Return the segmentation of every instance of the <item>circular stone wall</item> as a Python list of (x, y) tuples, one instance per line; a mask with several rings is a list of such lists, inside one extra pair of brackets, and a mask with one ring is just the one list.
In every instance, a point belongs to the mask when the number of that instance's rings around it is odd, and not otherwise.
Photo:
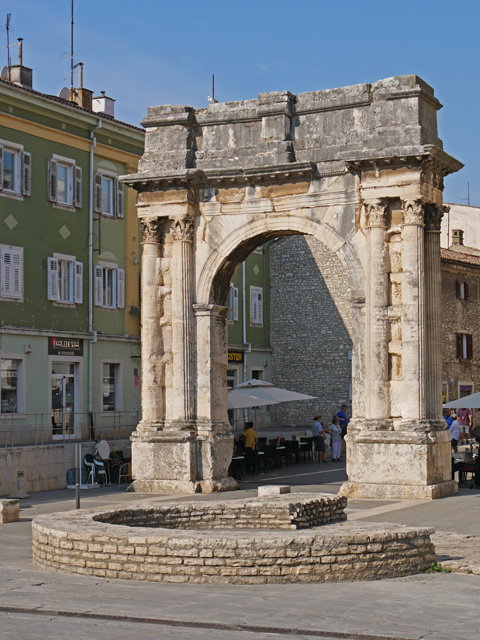
[[(289, 525), (289, 529), (258, 528), (235, 530), (235, 522), (230, 519), (230, 526), (220, 529), (209, 527), (192, 530), (151, 526), (130, 526), (110, 523), (124, 520), (127, 515), (138, 513), (139, 518), (151, 520), (153, 514), (179, 508), (178, 504), (164, 504), (160, 506), (144, 505), (126, 509), (107, 509), (92, 511), (76, 511), (36, 517), (33, 522), (33, 556), (35, 564), (75, 573), (105, 577), (183, 583), (212, 583), (247, 584), (378, 579), (422, 572), (435, 560), (435, 549), (430, 539), (433, 529), (417, 529), (396, 525), (339, 522), (300, 530)], [(221, 509), (218, 502), (181, 505), (195, 514), (210, 510), (213, 522)]]

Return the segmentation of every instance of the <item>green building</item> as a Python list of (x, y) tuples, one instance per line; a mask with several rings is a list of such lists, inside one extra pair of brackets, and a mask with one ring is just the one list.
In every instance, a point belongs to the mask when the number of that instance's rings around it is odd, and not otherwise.
[[(228, 326), (228, 353), (227, 384), (230, 389), (247, 380), (256, 379), (271, 381), (271, 360), (272, 350), (270, 344), (270, 283), (269, 260), (269, 243), (253, 251), (237, 272), (231, 282), (228, 303), (230, 310), (227, 320)], [(269, 405), (254, 409), (229, 411), (230, 422), (235, 430), (243, 430), (244, 420), (254, 419), (256, 428), (268, 427), (271, 423)]]
[[(140, 242), (135, 203), (136, 193), (118, 182), (119, 175), (135, 172), (144, 147), (144, 130), (115, 120), (113, 112), (114, 102), (103, 93), (96, 98), (81, 86), (73, 90), (63, 89), (59, 97), (42, 94), (32, 89), (32, 73), (20, 60), (18, 65), (10, 67), (10, 78), (0, 78), (0, 344), (1, 372), (0, 447), (62, 443), (95, 438), (127, 438), (140, 416), (139, 276)], [(30, 491), (65, 485), (64, 472), (60, 482), (39, 481)], [(3, 485), (0, 467), (0, 495), (9, 490)]]

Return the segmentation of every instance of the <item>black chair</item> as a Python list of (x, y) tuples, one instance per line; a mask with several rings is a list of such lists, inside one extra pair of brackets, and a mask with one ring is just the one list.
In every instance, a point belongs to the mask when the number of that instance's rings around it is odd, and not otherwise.
[(289, 441), (287, 440), (285, 444), (289, 453), (290, 457), (290, 461), (293, 462), (294, 459), (297, 465), (298, 464), (300, 460), (300, 452), (299, 443), (297, 440), (293, 440)]
[[(313, 450), (312, 452), (313, 444), (313, 437), (311, 436), (300, 437), (300, 442), (304, 444), (302, 448), (306, 459), (309, 461), (313, 461)], [(306, 444), (307, 446), (304, 445)]]

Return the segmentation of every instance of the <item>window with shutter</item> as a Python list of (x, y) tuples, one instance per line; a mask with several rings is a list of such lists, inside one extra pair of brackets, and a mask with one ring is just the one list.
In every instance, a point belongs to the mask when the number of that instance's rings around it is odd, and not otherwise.
[(94, 298), (96, 306), (103, 306), (103, 266), (94, 266)]
[(48, 300), (58, 301), (59, 297), (59, 287), (58, 264), (58, 259), (50, 257), (48, 259)]
[(125, 271), (122, 269), (117, 269), (117, 297), (116, 304), (117, 308), (125, 308)]
[(74, 171), (75, 176), (74, 195), (74, 205), (77, 209), (82, 207), (82, 168), (78, 166), (75, 166)]
[(52, 202), (57, 202), (57, 162), (53, 159), (49, 159), (48, 164), (48, 200)]
[(74, 300), (76, 304), (82, 304), (83, 300), (83, 264), (80, 262), (75, 262), (75, 285)]
[(461, 333), (457, 333), (456, 336), (456, 344), (457, 358), (462, 359), (473, 359), (473, 337), (471, 334)]
[(94, 208), (95, 212), (100, 213), (102, 212), (102, 177), (101, 173), (97, 172), (94, 178)]
[(117, 217), (120, 218), (124, 218), (124, 185), (120, 183), (119, 184), (117, 179), (118, 188), (117, 193)]
[(459, 281), (457, 280), (455, 284), (456, 286), (456, 295), (458, 299), (467, 300), (468, 298), (468, 283), (464, 281)]
[(0, 296), (6, 299), (23, 300), (23, 248), (19, 247), (0, 246), (0, 258), (1, 262), (0, 269)]
[(124, 218), (124, 212), (125, 202), (123, 185), (119, 183), (117, 175), (111, 172), (101, 170), (95, 174), (95, 211), (109, 217)]
[(239, 292), (237, 287), (234, 287), (232, 293), (232, 298), (233, 306), (232, 310), (233, 322), (238, 321), (238, 296)]
[[(24, 154), (23, 150), (23, 146), (9, 141), (0, 140), (0, 194), (7, 196), (12, 196), (16, 197), (30, 194), (25, 192), (24, 168), (23, 159)], [(26, 187), (29, 187), (29, 183), (27, 183)], [(30, 154), (25, 155), (30, 156)]]
[(263, 324), (263, 288), (259, 287), (250, 286), (250, 317), (251, 325), (262, 326)]
[(23, 178), (22, 191), (23, 195), (30, 196), (31, 194), (31, 154), (27, 152), (22, 152), (22, 165), (23, 169), (22, 174)]

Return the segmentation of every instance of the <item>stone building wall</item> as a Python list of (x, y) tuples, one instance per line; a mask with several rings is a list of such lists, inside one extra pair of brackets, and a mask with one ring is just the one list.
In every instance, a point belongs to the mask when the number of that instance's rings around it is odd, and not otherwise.
[(315, 396), (316, 400), (285, 403), (272, 406), (272, 424), (279, 426), (310, 427), (314, 414), (321, 413), (327, 425), (342, 403), (346, 403), (351, 411), (350, 389), (351, 381), (351, 320), (350, 289), (345, 269), (337, 257), (322, 243), (310, 236), (292, 236), (273, 243), (270, 248), (271, 270), (271, 339), (273, 351), (272, 364), (272, 380), (277, 386)]
[[(471, 387), (471, 392), (480, 391), (480, 325), (479, 321), (480, 313), (480, 258), (443, 249), (442, 257), (442, 375), (444, 394), (447, 400), (452, 400), (469, 392), (465, 388), (462, 393), (461, 387)], [(458, 333), (465, 333), (472, 336), (472, 349), (471, 358), (457, 358), (457, 347), (456, 342)], [(457, 283), (467, 283), (468, 293), (466, 300), (457, 296)]]

